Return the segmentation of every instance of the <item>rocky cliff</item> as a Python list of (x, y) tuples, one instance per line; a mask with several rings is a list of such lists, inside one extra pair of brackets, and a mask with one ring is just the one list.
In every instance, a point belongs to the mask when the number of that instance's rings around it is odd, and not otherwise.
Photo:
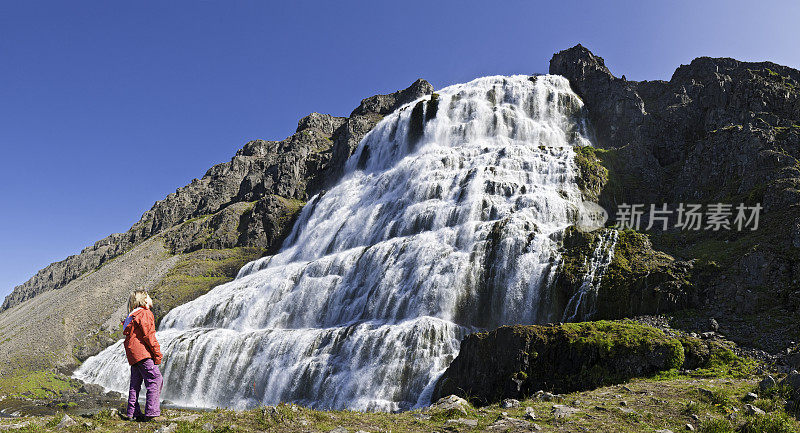
[[(677, 316), (688, 327), (706, 326), (712, 316), (719, 321), (720, 331), (741, 341), (774, 351), (782, 350), (800, 338), (796, 319), (800, 298), (800, 128), (800, 71), (769, 62), (749, 63), (727, 58), (700, 58), (678, 68), (669, 81), (632, 81), (614, 76), (599, 57), (580, 45), (555, 54), (550, 63), (550, 73), (566, 76), (585, 104), (598, 148), (580, 149), (578, 162), (586, 195), (595, 196), (613, 217), (619, 204), (643, 204), (648, 214), (650, 204), (676, 209), (680, 203), (707, 204), (717, 203), (763, 205), (758, 230), (675, 230), (674, 214), (667, 231), (646, 229), (646, 218), (640, 230), (620, 238), (619, 250), (636, 251), (640, 272), (626, 273), (631, 264), (622, 255), (610, 269), (622, 271), (605, 279), (598, 296), (622, 289), (627, 302), (606, 308), (607, 317), (692, 309)], [(632, 301), (649, 299), (644, 309)], [(573, 241), (573, 248), (584, 241)]]

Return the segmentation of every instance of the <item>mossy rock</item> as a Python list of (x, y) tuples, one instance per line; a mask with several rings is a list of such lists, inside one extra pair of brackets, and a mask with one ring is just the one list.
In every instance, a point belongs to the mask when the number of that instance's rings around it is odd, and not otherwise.
[(617, 230), (617, 241), (614, 247), (613, 257), (603, 276), (596, 294), (587, 300), (594, 304), (581, 306), (580, 320), (617, 319), (645, 314), (658, 314), (690, 307), (696, 300), (695, 268), (692, 262), (679, 261), (665, 253), (654, 249), (648, 235), (640, 232), (608, 228), (586, 233), (573, 226), (565, 230), (557, 279), (548, 301), (554, 311), (553, 320), (563, 320), (557, 313), (563, 312), (569, 300), (580, 288), (587, 270), (586, 262), (594, 253), (601, 236), (609, 230)]
[(601, 386), (624, 382), (634, 377), (650, 376), (662, 371), (680, 368), (684, 365), (684, 347), (679, 339), (666, 336), (662, 330), (629, 321), (597, 321), (554, 325), (512, 326), (502, 327), (490, 332), (471, 334), (462, 341), (461, 351), (437, 384), (433, 398), (454, 394), (469, 397), (480, 404), (489, 404), (504, 398), (523, 398), (541, 389), (560, 393), (591, 389)]

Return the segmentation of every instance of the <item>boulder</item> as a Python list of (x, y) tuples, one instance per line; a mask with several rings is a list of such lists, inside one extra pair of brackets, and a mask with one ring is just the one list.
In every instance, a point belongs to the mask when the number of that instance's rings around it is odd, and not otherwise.
[(762, 392), (767, 391), (768, 391), (776, 386), (777, 384), (776, 380), (770, 375), (767, 375), (766, 377), (759, 382), (759, 388)]
[(77, 425), (77, 422), (68, 415), (64, 415), (61, 420), (57, 425), (56, 428), (57, 430), (61, 430)]
[(460, 414), (466, 416), (471, 406), (466, 400), (455, 395), (449, 395), (438, 400), (428, 408), (430, 411), (447, 415), (451, 415)]
[(746, 415), (764, 415), (765, 411), (751, 404), (746, 404), (744, 410)]
[(650, 375), (656, 372), (680, 367), (684, 360), (683, 348), (679, 340), (667, 337), (661, 330), (631, 322), (610, 322), (604, 321), (541, 326), (506, 326), (493, 331), (469, 335), (462, 341), (460, 353), (435, 385), (434, 398), (452, 394), (472, 396), (479, 404), (488, 404), (505, 399), (518, 399), (542, 389), (552, 389), (560, 393), (589, 389), (604, 385), (623, 382), (633, 377)]

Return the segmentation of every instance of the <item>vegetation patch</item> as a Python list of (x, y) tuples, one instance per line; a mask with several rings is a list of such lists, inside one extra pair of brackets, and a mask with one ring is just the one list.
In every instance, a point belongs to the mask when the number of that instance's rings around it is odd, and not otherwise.
[(150, 292), (154, 302), (154, 311), (157, 323), (173, 308), (190, 301), (206, 293), (216, 286), (233, 280), (239, 271), (245, 264), (262, 256), (264, 249), (255, 247), (239, 247), (230, 249), (203, 249), (179, 256), (180, 260)]
[(592, 201), (597, 201), (601, 193), (609, 178), (609, 170), (602, 164), (598, 154), (604, 152), (591, 146), (575, 147), (575, 160), (579, 173), (577, 183), (586, 198)]
[(17, 370), (12, 374), (5, 376), (0, 376), (0, 395), (4, 395), (8, 398), (28, 398), (41, 400), (58, 397), (64, 391), (71, 389), (76, 389), (77, 385), (67, 377), (50, 371), (39, 371)]

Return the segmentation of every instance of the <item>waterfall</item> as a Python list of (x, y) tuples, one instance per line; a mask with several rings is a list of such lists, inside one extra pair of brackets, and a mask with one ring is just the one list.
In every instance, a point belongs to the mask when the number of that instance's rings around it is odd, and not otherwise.
[[(558, 243), (564, 229), (576, 221), (582, 204), (572, 146), (587, 145), (581, 102), (563, 76), (538, 76), (484, 77), (465, 84), (454, 85), (405, 106), (383, 119), (362, 141), (346, 165), (344, 178), (334, 187), (310, 200), (278, 254), (248, 263), (234, 280), (172, 310), (162, 321), (157, 336), (165, 353), (163, 398), (186, 406), (241, 407), (290, 401), (318, 408), (396, 411), (427, 404), (435, 381), (457, 354), (461, 338), (471, 331), (515, 323), (536, 323), (549, 313), (544, 294), (558, 266)], [(129, 374), (121, 341), (86, 361), (74, 376), (125, 393)]]
[(596, 314), (596, 298), (604, 275), (614, 256), (614, 251), (618, 238), (618, 232), (614, 229), (608, 229), (598, 236), (598, 242), (592, 255), (585, 258), (583, 268), (585, 272), (581, 285), (574, 295), (570, 298), (565, 309), (562, 321), (567, 322), (589, 320)]

